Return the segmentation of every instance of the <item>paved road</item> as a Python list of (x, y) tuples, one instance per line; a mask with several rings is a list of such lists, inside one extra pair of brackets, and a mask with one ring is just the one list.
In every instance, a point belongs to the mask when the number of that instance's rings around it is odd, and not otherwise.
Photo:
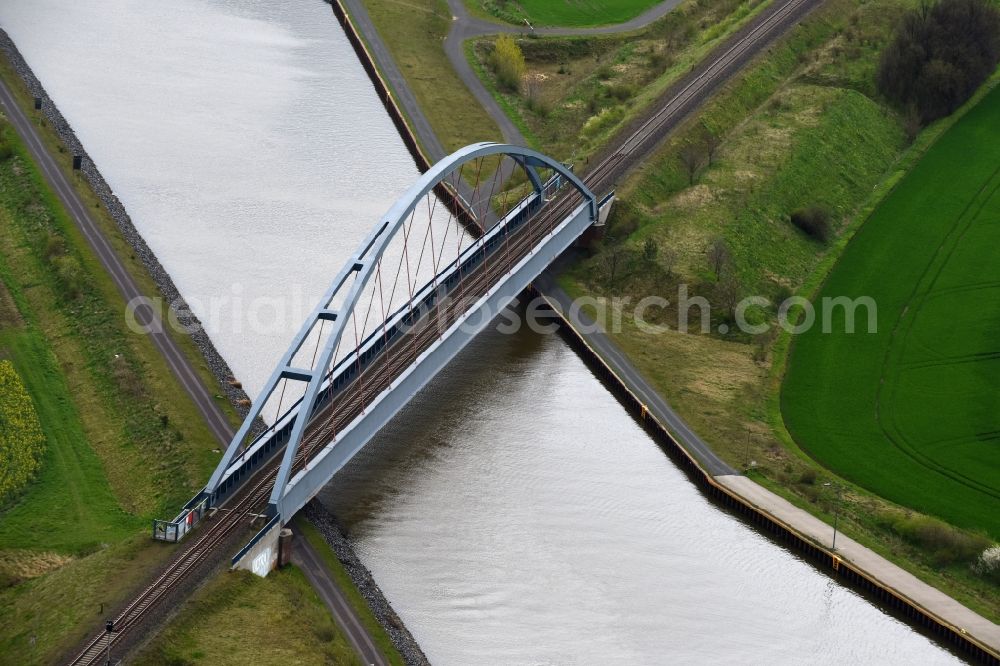
[[(143, 295), (136, 283), (95, 223), (86, 207), (64, 173), (44, 146), (33, 123), (16, 103), (7, 83), (0, 80), (0, 106), (27, 145), (32, 156), (41, 169), (45, 177), (111, 277), (127, 303)], [(155, 345), (167, 362), (176, 378), (195, 403), (215, 436), (225, 447), (231, 441), (233, 430), (227, 419), (190, 364), (175, 342), (166, 331), (160, 330), (150, 334)], [(143, 324), (153, 321), (153, 310), (147, 305), (141, 305), (134, 310), (137, 321)]]
[[(502, 33), (524, 33), (528, 29), (506, 24), (495, 23), (471, 16), (461, 0), (449, 0), (449, 8), (453, 16), (453, 23), (444, 43), (445, 52), (457, 74), (499, 127), (506, 142), (521, 145), (527, 145), (524, 136), (499, 106), (472, 69), (465, 56), (463, 45), (466, 40), (484, 35)], [(342, 0), (383, 75), (392, 88), (397, 100), (411, 121), (411, 126), (427, 152), (432, 163), (446, 156), (444, 149), (398, 66), (371, 20), (362, 0)], [(627, 32), (642, 28), (667, 14), (683, 0), (666, 0), (639, 16), (623, 24), (590, 28), (541, 28), (534, 31), (538, 34), (563, 36)]]
[(506, 142), (521, 145), (527, 145), (524, 136), (499, 105), (469, 64), (464, 48), (465, 41), (485, 35), (503, 33), (521, 34), (531, 32), (539, 35), (558, 36), (577, 36), (622, 33), (638, 30), (661, 18), (674, 9), (683, 0), (665, 0), (639, 16), (625, 23), (591, 28), (540, 28), (530, 32), (526, 26), (522, 27), (498, 23), (471, 16), (462, 0), (448, 0), (448, 5), (453, 17), (452, 26), (444, 42), (444, 48), (448, 58), (459, 77), (500, 128)]
[[(437, 162), (447, 154), (408, 85), (405, 78), (384, 42), (379, 35), (364, 5), (362, 0), (341, 0), (343, 4), (364, 40), (382, 74), (392, 90), (397, 101), (405, 112), (416, 135), (419, 139), (431, 163)], [(334, 23), (331, 29), (340, 30), (339, 25)]]
[(388, 662), (376, 646), (338, 586), (334, 583), (320, 557), (313, 547), (300, 533), (296, 533), (292, 555), (292, 560), (301, 570), (327, 606), (339, 625), (344, 631), (349, 641), (364, 663), (372, 665), (387, 666)]

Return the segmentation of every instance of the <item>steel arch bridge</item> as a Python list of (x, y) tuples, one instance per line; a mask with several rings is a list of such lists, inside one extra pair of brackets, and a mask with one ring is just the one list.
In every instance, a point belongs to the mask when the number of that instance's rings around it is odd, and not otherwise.
[[(278, 532), (410, 399), (537, 276), (591, 226), (601, 224), (607, 212), (580, 178), (561, 163), (527, 147), (479, 142), (453, 153), (424, 173), (383, 216), (338, 273), (275, 368), (202, 492), (193, 498), (174, 521), (154, 521), (154, 538), (177, 541), (211, 509), (252, 488), (263, 499), (269, 477), (274, 479), (263, 513), (268, 523), (232, 561), (263, 575), (274, 565)], [(261, 432), (262, 416), (273, 423)]]

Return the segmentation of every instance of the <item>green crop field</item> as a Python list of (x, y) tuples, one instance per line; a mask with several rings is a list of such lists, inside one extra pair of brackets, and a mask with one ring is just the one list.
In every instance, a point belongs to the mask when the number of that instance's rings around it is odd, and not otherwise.
[(1000, 264), (996, 259), (1000, 227), (1000, 89), (995, 89), (939, 140), (862, 227), (823, 286), (818, 298), (871, 296), (878, 304), (878, 333), (845, 334), (843, 310), (832, 319), (833, 333), (823, 334), (818, 326), (796, 339), (782, 391), (782, 409), (787, 426), (799, 444), (823, 464), (847, 478), (901, 504), (1000, 538)]
[(658, 4), (658, 0), (519, 0), (515, 2), (508, 0), (465, 0), (474, 11), (487, 13), (512, 23), (523, 23), (525, 18), (535, 26), (558, 26), (583, 27), (621, 23), (634, 18), (646, 10)]

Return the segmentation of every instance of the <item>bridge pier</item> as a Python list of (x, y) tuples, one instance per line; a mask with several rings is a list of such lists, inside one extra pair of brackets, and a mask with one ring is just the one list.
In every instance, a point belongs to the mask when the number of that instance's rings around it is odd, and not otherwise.
[(283, 526), (280, 520), (276, 516), (255, 536), (253, 540), (238, 553), (232, 560), (232, 568), (250, 571), (258, 576), (265, 577), (278, 566), (280, 551), (280, 538)]

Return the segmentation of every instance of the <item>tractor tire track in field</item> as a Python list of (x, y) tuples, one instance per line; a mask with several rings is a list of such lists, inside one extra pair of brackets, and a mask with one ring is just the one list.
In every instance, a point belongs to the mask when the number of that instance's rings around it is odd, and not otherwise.
[[(908, 368), (902, 359), (921, 308), (934, 293), (933, 288), (971, 228), (980, 218), (980, 213), (1000, 189), (1000, 167), (998, 167), (961, 211), (932, 258), (922, 272), (894, 325), (883, 360), (879, 384), (876, 394), (875, 420), (884, 436), (899, 451), (924, 467), (941, 474), (967, 487), (1000, 499), (1000, 489), (985, 484), (957, 470), (948, 467), (932, 459), (918, 448), (903, 432), (897, 411), (893, 407), (901, 372)], [(946, 360), (929, 361), (926, 367), (946, 364)]]

